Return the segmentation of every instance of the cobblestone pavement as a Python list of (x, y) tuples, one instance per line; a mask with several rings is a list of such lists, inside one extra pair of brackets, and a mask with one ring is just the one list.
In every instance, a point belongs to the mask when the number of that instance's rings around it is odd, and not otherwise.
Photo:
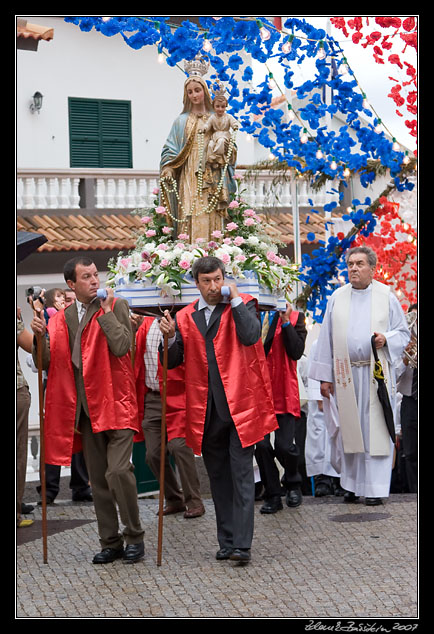
[[(255, 532), (251, 562), (247, 565), (214, 559), (217, 548), (214, 511), (211, 499), (205, 499), (206, 513), (203, 517), (187, 520), (180, 514), (164, 517), (162, 565), (157, 567), (158, 500), (146, 498), (139, 499), (141, 516), (145, 529), (145, 559), (135, 564), (126, 564), (119, 560), (107, 565), (92, 565), (93, 554), (100, 550), (93, 503), (73, 503), (64, 499), (47, 508), (48, 542), (48, 559), (44, 564), (41, 537), (17, 545), (16, 619), (84, 618), (263, 619), (375, 619), (418, 619), (417, 540), (417, 495), (395, 494), (380, 507), (365, 507), (362, 498), (358, 504), (348, 505), (336, 497), (319, 498), (305, 497), (302, 505), (294, 510), (287, 507), (272, 516), (259, 514), (260, 502), (256, 503)], [(36, 527), (41, 525), (41, 511), (39, 506), (33, 513)], [(24, 528), (19, 530), (19, 543), (26, 539)]]

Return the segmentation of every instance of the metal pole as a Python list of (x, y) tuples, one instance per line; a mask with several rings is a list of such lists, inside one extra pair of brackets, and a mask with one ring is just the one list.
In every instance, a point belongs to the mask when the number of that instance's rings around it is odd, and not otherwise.
[[(291, 188), (292, 210), (293, 224), (294, 246), (294, 263), (301, 266), (301, 251), (300, 228), (300, 224), (298, 200), (298, 189), (295, 170), (293, 168), (291, 178)], [(295, 296), (298, 297), (300, 290), (300, 284), (297, 280), (296, 285), (296, 291)]]

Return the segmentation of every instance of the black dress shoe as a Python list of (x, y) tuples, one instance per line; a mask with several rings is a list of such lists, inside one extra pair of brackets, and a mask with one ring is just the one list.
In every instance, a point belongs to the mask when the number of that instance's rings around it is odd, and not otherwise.
[(286, 494), (286, 503), (288, 507), (294, 508), (299, 506), (302, 502), (302, 494), (300, 489), (295, 489), (288, 491)]
[(333, 494), (332, 493), (331, 488), (326, 484), (325, 483), (321, 483), (315, 486), (314, 497), (322, 497)]
[(345, 494), (345, 490), (341, 487), (340, 483), (340, 479), (337, 477), (332, 477), (331, 479), (332, 483), (333, 493), (336, 496), (342, 496)]
[(34, 506), (29, 504), (23, 503), (21, 505), (21, 513), (23, 514), (27, 514), (31, 513), (34, 509)]
[(119, 549), (115, 549), (107, 547), (102, 550), (101, 552), (96, 554), (93, 559), (92, 563), (97, 564), (104, 564), (112, 562), (119, 558), (123, 557), (124, 553), (123, 547)]
[(383, 503), (382, 499), (380, 498), (367, 497), (366, 499), (365, 497), (365, 503), (367, 506), (371, 506), (382, 505)]
[(216, 555), (216, 559), (219, 560), (225, 560), (229, 559), (233, 551), (233, 548), (227, 547), (226, 548), (222, 548), (217, 551)]
[(280, 496), (279, 497), (275, 497), (267, 499), (264, 503), (260, 509), (260, 513), (265, 514), (272, 514), (284, 508), (283, 507)]
[(74, 501), (79, 502), (84, 501), (89, 502), (93, 502), (93, 497), (91, 493), (87, 493), (83, 494), (73, 494), (72, 499)]
[(138, 561), (144, 557), (144, 542), (134, 544), (130, 544), (126, 546), (123, 557), (123, 561), (129, 563), (134, 563)]
[(243, 563), (247, 563), (251, 558), (250, 549), (240, 549), (236, 548), (236, 550), (235, 548), (230, 556), (230, 560), (234, 561), (238, 561)]
[[(54, 504), (54, 498), (52, 498), (48, 496), (46, 496), (46, 503), (47, 505), (51, 505)], [(37, 504), (40, 506), (42, 505), (42, 500), (43, 499), (39, 500)]]
[(359, 500), (359, 496), (357, 496), (352, 492), (346, 491), (343, 497), (344, 504), (345, 503), (354, 503), (358, 501)]

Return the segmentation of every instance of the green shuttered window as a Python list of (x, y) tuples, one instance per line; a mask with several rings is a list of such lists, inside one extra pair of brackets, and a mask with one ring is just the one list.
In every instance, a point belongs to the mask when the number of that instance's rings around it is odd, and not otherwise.
[(130, 101), (69, 98), (70, 167), (120, 168), (132, 168), (131, 112), (131, 105)]

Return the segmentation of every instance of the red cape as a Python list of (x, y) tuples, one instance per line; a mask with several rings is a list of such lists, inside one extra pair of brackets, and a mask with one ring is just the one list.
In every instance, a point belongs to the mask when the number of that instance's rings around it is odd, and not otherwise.
[[(271, 384), (264, 349), (260, 338), (256, 344), (249, 346), (242, 345), (238, 338), (230, 304), (223, 311), (218, 331), (213, 341), (217, 363), (231, 415), (243, 447), (251, 446), (261, 440), (278, 426), (274, 411)], [(188, 414), (185, 433), (187, 445), (191, 447), (196, 455), (200, 455), (205, 421), (208, 393), (208, 367), (204, 337), (199, 331), (192, 317), (196, 301), (177, 313), (178, 328), (183, 338), (185, 359), (186, 410)], [(244, 304), (254, 299), (250, 295), (240, 294)]]
[[(167, 440), (185, 436), (185, 378), (184, 363), (178, 367), (167, 371), (166, 404), (166, 418)], [(155, 317), (145, 317), (136, 334), (136, 347), (134, 367), (136, 389), (138, 408), (138, 420), (141, 428), (144, 414), (144, 407), (146, 394), (148, 389), (145, 383), (145, 372), (144, 355), (146, 351), (146, 338)], [(158, 370), (160, 386), (160, 392), (162, 392), (162, 378), (163, 368), (158, 358)], [(140, 442), (144, 440), (142, 427), (141, 432), (134, 439)]]
[[(100, 309), (91, 319), (83, 331), (81, 341), (83, 356), (83, 377), (88, 408), (93, 433), (115, 429), (131, 429), (137, 432), (141, 429), (137, 422), (137, 403), (130, 353), (118, 358), (110, 352), (106, 337), (97, 320), (104, 312)], [(63, 309), (49, 320), (48, 331), (50, 338), (50, 360), (45, 401), (45, 463), (66, 466), (70, 464), (72, 454), (81, 448), (80, 435), (75, 432), (75, 423), (77, 398), (68, 329)]]
[[(276, 414), (291, 413), (297, 418), (301, 416), (300, 408), (299, 389), (297, 373), (297, 362), (289, 358), (286, 352), (282, 339), (282, 322), (279, 316), (274, 336), (272, 345), (268, 354), (267, 359), (273, 393), (274, 406)], [(295, 326), (299, 315), (299, 311), (292, 311), (290, 315), (290, 323)]]

